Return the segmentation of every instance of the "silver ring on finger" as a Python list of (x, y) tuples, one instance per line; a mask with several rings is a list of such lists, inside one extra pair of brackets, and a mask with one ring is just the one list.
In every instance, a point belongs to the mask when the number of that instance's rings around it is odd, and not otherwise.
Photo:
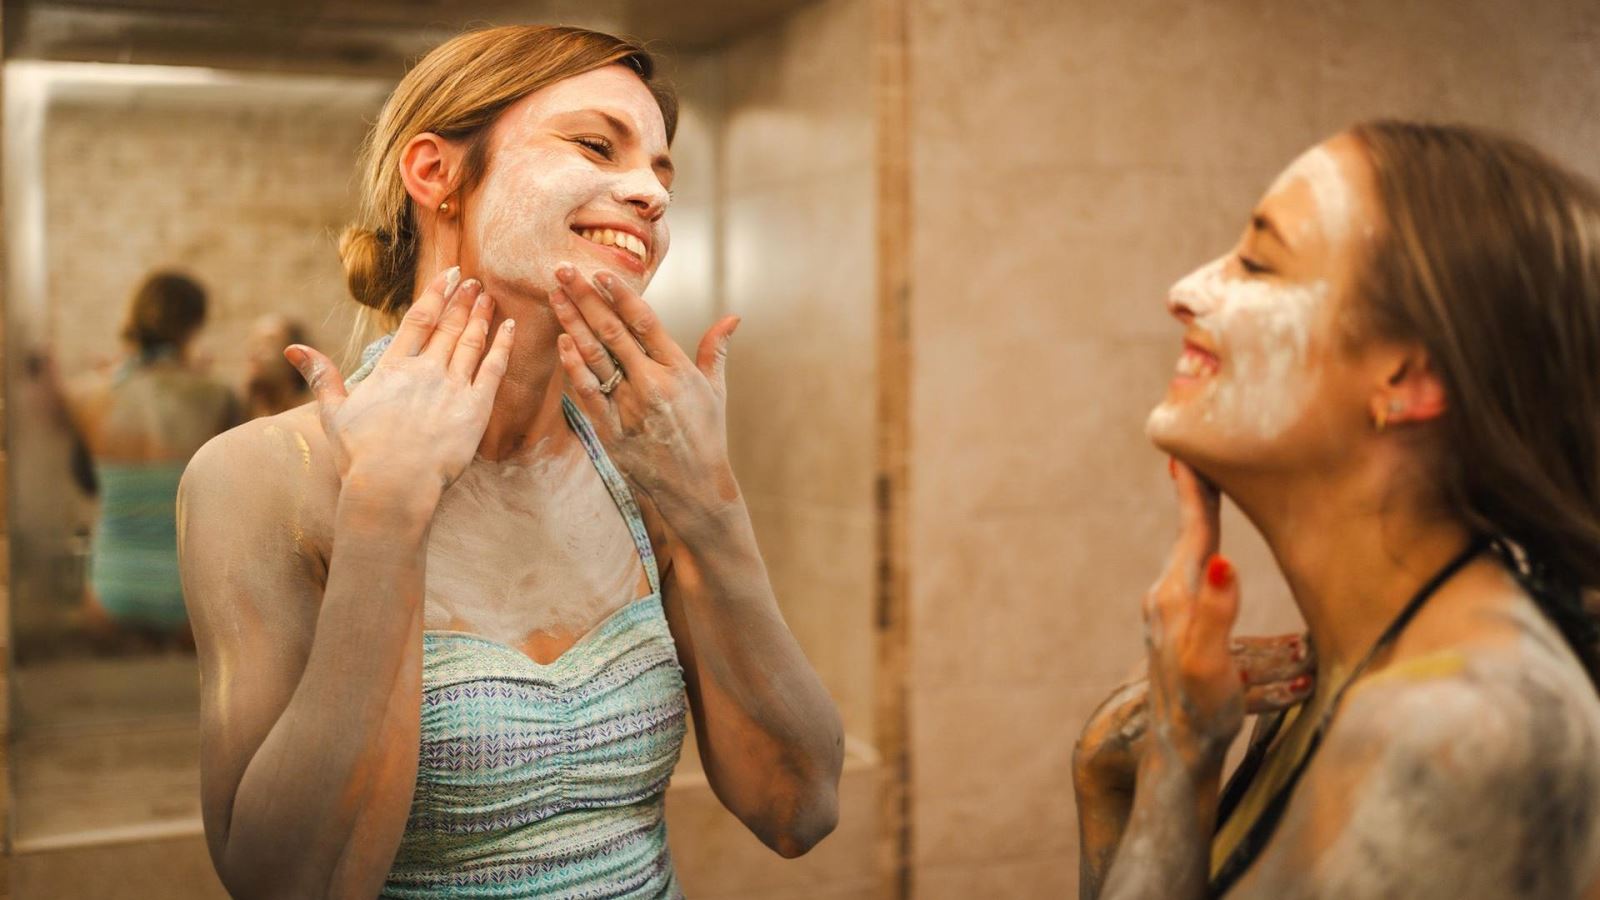
[(604, 395), (610, 395), (625, 377), (622, 367), (613, 359), (613, 372), (611, 376), (599, 385), (599, 390)]

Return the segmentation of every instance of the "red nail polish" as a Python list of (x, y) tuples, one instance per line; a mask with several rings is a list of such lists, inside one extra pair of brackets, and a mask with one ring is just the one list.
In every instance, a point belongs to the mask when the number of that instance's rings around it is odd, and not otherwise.
[(1289, 685), (1291, 690), (1298, 693), (1308, 690), (1311, 685), (1311, 676), (1307, 675), (1301, 675), (1292, 680)]
[(1215, 588), (1222, 588), (1227, 586), (1232, 578), (1232, 566), (1220, 553), (1212, 556), (1207, 565), (1206, 576), (1208, 583)]

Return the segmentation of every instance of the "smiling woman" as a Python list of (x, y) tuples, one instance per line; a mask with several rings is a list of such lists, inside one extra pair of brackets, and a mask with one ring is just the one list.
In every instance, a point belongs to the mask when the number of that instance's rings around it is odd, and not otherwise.
[(717, 797), (778, 854), (802, 854), (834, 828), (843, 747), (839, 716), (779, 613), (727, 455), (722, 362), (734, 319), (713, 325), (693, 362), (663, 332), (641, 296), (665, 256), (675, 102), (637, 45), (573, 28), (509, 27), (464, 34), (429, 53), (395, 90), (373, 131), (364, 161), (365, 210), (340, 243), (352, 294), (394, 325), (347, 384), (324, 354), (298, 344), (286, 352), (311, 384), (317, 402), (228, 432), (202, 449), (186, 474), (180, 500), (185, 592), (194, 620), (202, 677), (202, 769), (206, 834), (217, 870), (235, 896), (674, 897), (680, 894), (664, 831), (663, 796), (692, 713), (706, 774)]
[[(1091, 721), (1078, 745), (1077, 784), (1083, 833), (1082, 894), (1085, 898), (1480, 897), (1592, 898), (1600, 894), (1600, 701), (1595, 628), (1579, 598), (1600, 586), (1600, 192), (1518, 141), (1471, 129), (1376, 121), (1356, 126), (1301, 155), (1266, 192), (1233, 250), (1173, 286), (1165, 304), (1185, 332), (1177, 372), (1146, 430), (1172, 456), (1182, 527), (1167, 569), (1145, 599), (1149, 679), (1114, 696)], [(1309, 646), (1292, 655), (1315, 672), (1264, 692), (1259, 671), (1293, 672), (1292, 664), (1242, 665), (1229, 637), (1240, 602), (1238, 573), (1218, 552), (1220, 496), (1232, 498), (1270, 545), (1309, 628)], [(1247, 713), (1263, 714), (1248, 756), (1224, 792), (1218, 790), (1226, 751)]]

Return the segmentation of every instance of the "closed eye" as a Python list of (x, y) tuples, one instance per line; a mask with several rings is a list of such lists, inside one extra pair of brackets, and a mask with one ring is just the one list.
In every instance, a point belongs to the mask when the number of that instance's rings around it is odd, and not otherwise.
[(594, 153), (607, 160), (614, 160), (615, 150), (611, 141), (601, 137), (591, 137), (587, 136), (572, 139), (577, 143)]
[(1268, 273), (1269, 269), (1266, 266), (1242, 254), (1238, 254), (1238, 258), (1245, 271), (1249, 274), (1255, 275)]

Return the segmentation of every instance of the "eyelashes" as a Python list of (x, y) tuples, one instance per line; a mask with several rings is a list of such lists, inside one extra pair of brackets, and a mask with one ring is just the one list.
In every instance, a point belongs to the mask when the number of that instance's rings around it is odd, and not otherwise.
[(608, 139), (597, 137), (580, 137), (574, 138), (574, 142), (579, 144), (607, 160), (613, 160), (615, 153), (614, 146)]
[(1269, 270), (1266, 266), (1258, 262), (1243, 254), (1238, 254), (1238, 258), (1245, 272), (1252, 275), (1266, 274)]
[[(616, 157), (615, 145), (608, 139), (597, 136), (583, 136), (572, 138), (572, 141), (609, 162), (616, 162)], [(670, 188), (666, 188), (669, 204), (675, 197), (675, 192)]]

